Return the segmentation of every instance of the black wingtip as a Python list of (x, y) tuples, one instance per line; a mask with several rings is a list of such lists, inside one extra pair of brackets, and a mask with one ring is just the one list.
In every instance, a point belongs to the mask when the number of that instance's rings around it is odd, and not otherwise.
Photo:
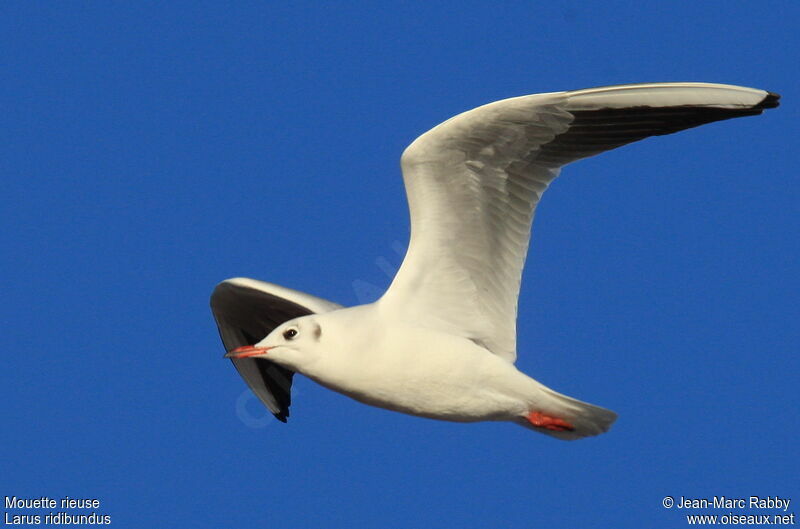
[(287, 423), (288, 413), (288, 411), (283, 411), (276, 413), (274, 413), (274, 415), (279, 421), (283, 423)]
[(754, 108), (762, 109), (766, 109), (775, 108), (779, 106), (780, 95), (776, 93), (771, 92), (767, 92), (767, 96)]

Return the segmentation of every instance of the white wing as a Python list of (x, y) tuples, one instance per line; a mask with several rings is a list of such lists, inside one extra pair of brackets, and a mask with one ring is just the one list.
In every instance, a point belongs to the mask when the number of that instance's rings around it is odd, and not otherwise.
[(401, 162), (411, 216), (411, 237), (407, 255), (393, 283), (380, 302), (385, 309), (406, 320), (469, 337), (512, 363), (516, 357), (516, 316), (518, 291), (536, 205), (563, 165), (650, 136), (668, 134), (714, 121), (756, 114), (778, 105), (778, 96), (762, 90), (725, 85), (700, 83), (660, 83), (616, 86), (525, 96), (495, 102), (456, 116), (419, 137), (404, 152)]
[[(314, 313), (321, 313), (339, 309), (341, 305), (304, 293), (269, 283), (245, 278), (235, 278), (224, 281), (217, 286), (212, 294), (210, 303), (224, 346), (228, 352), (240, 346), (252, 345), (260, 341), (281, 324), (294, 318)], [(293, 372), (263, 358), (230, 359), (248, 385), (270, 411), (282, 422), (286, 422), (289, 413)]]

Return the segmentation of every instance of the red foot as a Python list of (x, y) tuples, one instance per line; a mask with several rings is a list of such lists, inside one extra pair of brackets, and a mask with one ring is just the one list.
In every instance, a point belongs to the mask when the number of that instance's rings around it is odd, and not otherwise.
[(554, 431), (574, 431), (574, 426), (568, 422), (562, 419), (546, 415), (540, 412), (533, 411), (528, 414), (526, 418), (534, 426)]

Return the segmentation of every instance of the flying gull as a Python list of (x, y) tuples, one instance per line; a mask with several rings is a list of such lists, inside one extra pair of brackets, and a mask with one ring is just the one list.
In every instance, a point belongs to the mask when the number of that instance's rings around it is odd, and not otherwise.
[(417, 138), (403, 153), (401, 163), (411, 217), (411, 237), (406, 257), (386, 293), (374, 303), (347, 308), (309, 294), (253, 279), (235, 278), (221, 282), (212, 293), (211, 306), (227, 355), (251, 389), (279, 421), (287, 422), (292, 378), (297, 371), (326, 387), (370, 405), (422, 417), (459, 422), (508, 421), (567, 441), (606, 432), (617, 417), (612, 411), (560, 394), (515, 369), (518, 292), (535, 210), (543, 194), (565, 164), (655, 135), (664, 135), (716, 121), (759, 114), (778, 105), (779, 95), (757, 89), (709, 83), (653, 83), (613, 86), (524, 96), (494, 102), (455, 116)]

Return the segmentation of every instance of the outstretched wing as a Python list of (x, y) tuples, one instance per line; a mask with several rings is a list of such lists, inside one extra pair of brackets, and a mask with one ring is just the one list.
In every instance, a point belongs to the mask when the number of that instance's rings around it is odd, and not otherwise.
[(668, 134), (715, 121), (756, 114), (778, 105), (778, 96), (766, 91), (727, 85), (699, 83), (659, 83), (615, 86), (526, 96), (495, 102), (453, 117), (419, 137), (405, 150), (401, 161), (411, 217), (411, 237), (408, 252), (394, 281), (379, 303), (398, 317), (468, 337), (511, 362), (516, 359), (516, 317), (518, 292), (536, 206), (549, 184), (557, 177), (562, 165), (654, 135)]
[[(263, 339), (274, 329), (288, 320), (309, 314), (326, 312), (340, 308), (338, 304), (297, 291), (265, 282), (244, 278), (235, 278), (221, 282), (213, 291), (210, 304), (225, 348), (228, 352), (240, 346), (255, 344)], [(268, 409), (282, 422), (286, 422), (289, 413), (293, 372), (263, 358), (246, 358), (242, 359), (231, 359), (235, 367), (251, 389)]]

